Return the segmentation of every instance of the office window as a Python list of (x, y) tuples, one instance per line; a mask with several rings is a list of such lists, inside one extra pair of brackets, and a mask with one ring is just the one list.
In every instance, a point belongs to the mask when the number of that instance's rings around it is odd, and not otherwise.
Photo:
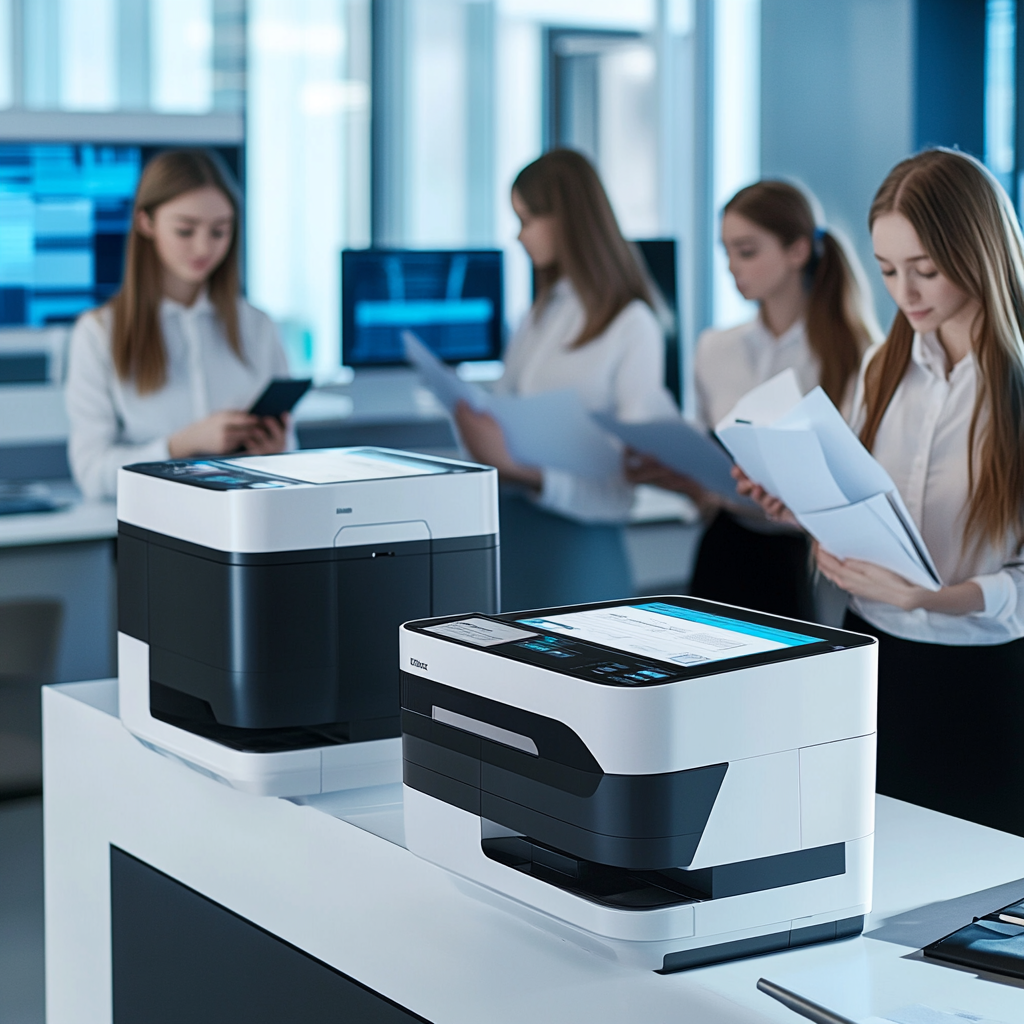
[(241, 111), (244, 101), (244, 27), (247, 0), (0, 0), (0, 107), (75, 112), (100, 112), (128, 110), (181, 114), (204, 114), (216, 111)]
[(370, 240), (370, 0), (250, 0), (248, 11), (247, 170), (248, 288), (250, 298), (279, 322), (293, 370), (314, 370), (325, 377), (340, 366), (340, 253), (343, 248), (366, 246)]
[(213, 34), (213, 0), (150, 0), (151, 107), (156, 111), (180, 113), (207, 113), (213, 108), (213, 77), (212, 56)]
[(1015, 178), (1016, 149), (1015, 144), (1016, 94), (1016, 32), (1017, 0), (987, 0), (986, 10), (985, 87), (985, 163), (1012, 197), (1019, 200)]
[(727, 260), (719, 241), (720, 213), (723, 206), (740, 188), (757, 180), (760, 174), (760, 0), (714, 0), (712, 18), (712, 123), (713, 155), (712, 159), (713, 249), (713, 323), (724, 327), (751, 319), (757, 308), (740, 296), (728, 271)]

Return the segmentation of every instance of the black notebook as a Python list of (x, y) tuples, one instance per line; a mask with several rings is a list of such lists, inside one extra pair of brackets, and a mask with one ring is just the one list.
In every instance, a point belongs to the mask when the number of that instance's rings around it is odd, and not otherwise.
[(1024, 901), (1020, 901), (980, 918), (924, 948), (924, 956), (984, 971), (1024, 978)]

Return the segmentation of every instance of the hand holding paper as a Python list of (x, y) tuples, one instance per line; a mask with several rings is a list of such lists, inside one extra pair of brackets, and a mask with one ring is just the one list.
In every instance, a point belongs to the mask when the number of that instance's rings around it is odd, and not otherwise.
[(639, 423), (623, 423), (608, 414), (593, 414), (596, 423), (637, 451), (653, 457), (667, 467), (693, 479), (704, 488), (734, 502), (741, 500), (737, 497), (735, 480), (731, 476), (732, 461), (719, 444), (706, 433), (686, 421), (682, 417)]
[(581, 476), (602, 479), (620, 472), (621, 453), (616, 443), (594, 424), (578, 394), (571, 390), (561, 390), (528, 396), (492, 395), (475, 385), (462, 381), (431, 352), (412, 332), (405, 331), (403, 337), (407, 359), (421, 372), (425, 384), (452, 413), (459, 401), (464, 401), (478, 411), (489, 413), (501, 426), (508, 451), (512, 458), (526, 466), (560, 469)]
[(934, 591), (941, 587), (937, 571), (921, 536), (888, 473), (862, 445), (820, 387), (801, 399), (793, 370), (788, 370), (746, 395), (717, 426), (716, 433), (746, 475), (784, 502), (800, 523), (828, 551), (840, 558), (856, 558), (883, 566), (915, 584)]

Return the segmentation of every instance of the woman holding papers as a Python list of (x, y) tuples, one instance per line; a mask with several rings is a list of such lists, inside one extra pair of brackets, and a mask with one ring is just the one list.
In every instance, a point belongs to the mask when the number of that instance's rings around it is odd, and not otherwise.
[(177, 150), (157, 155), (145, 168), (136, 195), (121, 289), (105, 306), (82, 315), (72, 331), (66, 397), (70, 425), (69, 458), (76, 481), (87, 498), (114, 497), (118, 467), (128, 463), (234, 452), (271, 453), (285, 449), (288, 431), (277, 418), (249, 416), (245, 411), (272, 378), (289, 376), (285, 355), (269, 317), (250, 306), (240, 295), (238, 260), (239, 201), (237, 189), (216, 157), (199, 150)]
[[(664, 335), (654, 312), (650, 284), (639, 258), (623, 237), (596, 171), (582, 155), (568, 150), (552, 150), (522, 170), (512, 186), (512, 204), (522, 224), (519, 238), (535, 267), (536, 299), (523, 325), (510, 342), (498, 393), (528, 396), (568, 389), (575, 391), (587, 409), (630, 422), (678, 414), (664, 383)], [(618, 467), (603, 476), (588, 476), (542, 465), (523, 465), (510, 456), (502, 429), (492, 416), (461, 402), (455, 416), (465, 446), (476, 460), (495, 466), (506, 486), (501, 506), (503, 607), (536, 607), (615, 598), (630, 593), (631, 585), (621, 528), (630, 511), (634, 492)]]
[[(878, 565), (817, 551), (820, 571), (853, 596), (846, 627), (879, 637), (878, 791), (1024, 835), (1024, 761), (1020, 749), (1020, 724), (1024, 719), (1024, 242), (1011, 204), (1000, 185), (978, 161), (959, 152), (931, 149), (897, 165), (878, 191), (869, 215), (874, 249), (888, 289), (899, 309), (885, 344), (865, 360), (852, 421), (862, 441), (893, 479), (931, 554), (943, 585), (937, 589), (919, 586)], [(745, 479), (740, 486), (775, 516), (787, 515), (781, 504)]]
[[(707, 330), (698, 340), (694, 364), (698, 418), (711, 431), (744, 394), (788, 368), (793, 370), (804, 394), (820, 384), (838, 406), (849, 407), (860, 357), (879, 334), (861, 282), (864, 275), (856, 258), (831, 231), (818, 227), (812, 201), (803, 191), (784, 181), (764, 180), (741, 190), (725, 206), (722, 217), (722, 239), (736, 285), (743, 297), (760, 304), (757, 319), (729, 330)], [(711, 520), (699, 547), (690, 590), (696, 596), (799, 618), (814, 618), (807, 542), (802, 532), (745, 510), (723, 507), (722, 498), (650, 458), (634, 453), (629, 456), (628, 477), (634, 483), (648, 483), (689, 494)]]

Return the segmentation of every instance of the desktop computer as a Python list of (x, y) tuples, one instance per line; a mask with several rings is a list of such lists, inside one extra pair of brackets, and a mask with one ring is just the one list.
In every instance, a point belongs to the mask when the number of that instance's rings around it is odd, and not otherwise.
[(412, 330), (439, 358), (451, 364), (500, 359), (503, 330), (503, 253), (499, 250), (423, 250), (369, 249), (342, 252), (342, 360), (345, 366), (359, 368), (407, 365), (401, 333)]

